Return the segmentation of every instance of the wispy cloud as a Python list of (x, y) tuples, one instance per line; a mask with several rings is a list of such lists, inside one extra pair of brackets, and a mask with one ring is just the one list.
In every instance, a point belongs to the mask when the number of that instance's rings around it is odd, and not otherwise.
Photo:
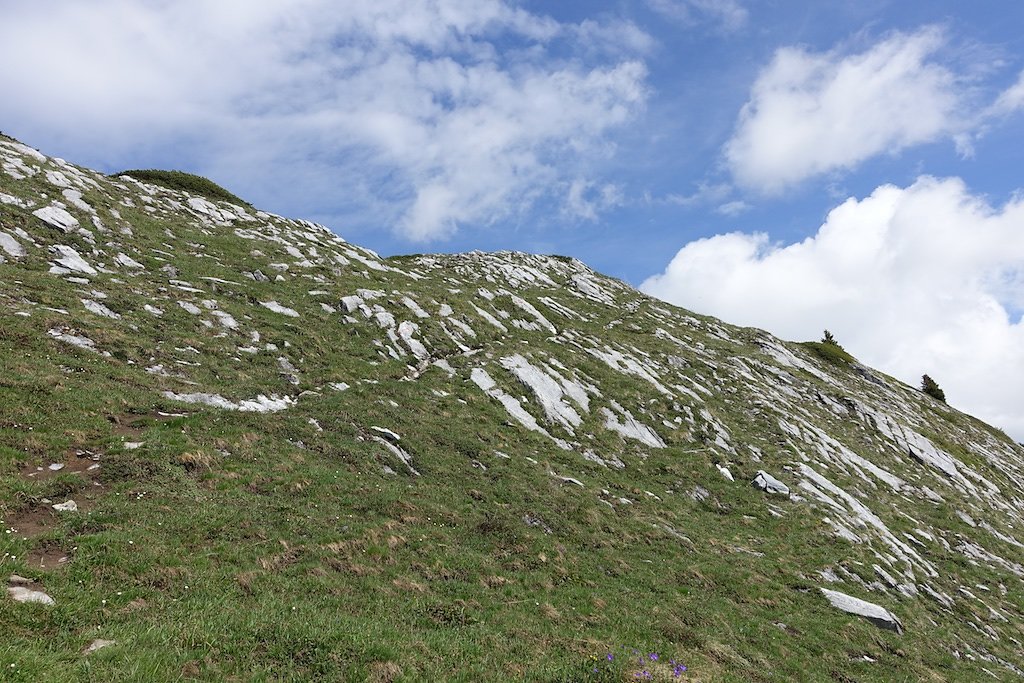
[(624, 204), (625, 198), (621, 187), (614, 184), (608, 183), (602, 185), (582, 179), (576, 179), (570, 184), (564, 213), (573, 218), (596, 221), (601, 213)]
[(1000, 94), (998, 98), (989, 111), (990, 115), (995, 116), (1001, 116), (1013, 113), (1024, 109), (1024, 71), (1022, 71), (1019, 76), (1016, 82)]
[[(470, 224), (487, 224), (557, 190), (588, 171), (588, 160), (607, 154), (609, 134), (645, 106), (647, 69), (638, 56), (650, 48), (651, 39), (635, 25), (606, 21), (563, 24), (500, 0), (442, 0), (430, 3), (397, 2), (349, 3), (309, 0), (283, 4), (269, 0), (182, 1), (169, 3), (98, 0), (88, 3), (20, 3), (5, 9), (0, 31), (0, 54), (22, 66), (0, 72), (0, 90), (18, 95), (0, 101), (0, 117), (11, 126), (50, 139), (84, 128), (107, 142), (112, 162), (142, 148), (172, 145), (187, 149), (197, 166), (228, 170), (239, 184), (253, 183), (254, 162), (272, 171), (262, 182), (280, 184), (282, 178), (306, 179), (324, 189), (365, 197), (360, 209), (416, 241), (443, 238)], [(38, 50), (39, 36), (47, 36), (47, 49)]]
[(704, 181), (697, 184), (696, 190), (690, 194), (684, 195), (676, 193), (670, 194), (665, 197), (665, 202), (683, 207), (693, 207), (722, 202), (731, 195), (734, 189), (729, 183), (715, 183)]
[(749, 18), (749, 13), (743, 5), (735, 0), (647, 0), (648, 6), (654, 11), (671, 20), (684, 25), (689, 26), (702, 22), (709, 21), (728, 31), (736, 31), (746, 26)]

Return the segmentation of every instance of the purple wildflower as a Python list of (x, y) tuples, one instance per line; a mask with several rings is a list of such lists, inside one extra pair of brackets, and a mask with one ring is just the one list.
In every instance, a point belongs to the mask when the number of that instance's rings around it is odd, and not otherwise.
[(656, 661), (660, 658), (659, 657), (658, 653), (653, 652), (648, 655), (648, 656), (651, 661)]

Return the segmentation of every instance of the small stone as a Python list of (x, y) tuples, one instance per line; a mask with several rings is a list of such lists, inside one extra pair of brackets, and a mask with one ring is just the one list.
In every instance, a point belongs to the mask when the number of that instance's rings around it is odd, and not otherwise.
[(78, 507), (77, 503), (73, 500), (68, 499), (66, 502), (52, 505), (52, 509), (63, 512), (78, 512)]
[(83, 651), (83, 655), (87, 655), (106, 647), (117, 644), (115, 640), (96, 639)]
[(282, 305), (274, 300), (266, 302), (258, 302), (264, 307), (274, 312), (291, 317), (297, 318), (300, 317), (298, 312), (293, 309)]
[(21, 586), (8, 586), (8, 592), (12, 599), (20, 603), (36, 603), (46, 605), (56, 605), (55, 601), (50, 596), (43, 592), (29, 589)]
[(58, 471), (62, 470), (65, 466), (63, 463), (53, 463), (48, 466), (49, 471)]
[(16, 574), (12, 574), (7, 581), (12, 584), (28, 584), (32, 583), (32, 579), (26, 578)]

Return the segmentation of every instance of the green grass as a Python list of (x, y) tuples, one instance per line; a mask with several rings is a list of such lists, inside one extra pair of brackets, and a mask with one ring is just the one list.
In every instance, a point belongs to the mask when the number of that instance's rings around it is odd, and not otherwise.
[(148, 169), (146, 170), (127, 170), (114, 174), (113, 177), (128, 176), (144, 182), (155, 184), (174, 190), (200, 195), (216, 201), (225, 201), (246, 206), (251, 205), (212, 181), (202, 176), (175, 170), (166, 170)]
[(846, 367), (857, 361), (854, 357), (844, 350), (840, 345), (833, 343), (811, 341), (801, 343), (801, 345), (813, 352), (816, 356), (829, 363), (838, 367)]
[[(819, 569), (840, 566), (870, 582), (883, 545), (842, 541), (808, 502), (770, 500), (746, 483), (762, 468), (795, 482), (791, 469), (811, 452), (781, 428), (769, 389), (788, 381), (806, 397), (791, 414), (819, 426), (853, 451), (912, 483), (942, 491), (948, 503), (933, 506), (913, 487), (897, 493), (834, 466), (827, 475), (869, 505), (901, 540), (916, 528), (944, 529), (951, 543), (980, 534), (954, 515), (957, 494), (937, 475), (891, 449), (863, 420), (833, 410), (846, 395), (883, 407), (904, 389), (883, 390), (851, 373), (830, 372), (837, 385), (775, 366), (755, 345), (757, 334), (683, 312), (662, 316), (665, 305), (626, 293), (611, 307), (573, 296), (568, 282), (517, 289), (564, 332), (560, 344), (509, 322), (527, 316), (506, 297), (474, 303), (507, 313), (508, 334), (483, 322), (469, 304), (478, 287), (500, 290), (457, 256), (437, 256), (444, 269), (430, 272), (411, 257), (388, 259), (387, 266), (427, 273), (418, 279), (334, 261), (282, 271), (282, 282), (255, 282), (244, 273), (295, 260), (278, 241), (240, 238), (233, 228), (262, 229), (264, 221), (214, 228), (127, 204), (118, 184), (104, 183), (84, 193), (111, 233), (95, 234), (99, 256), (83, 234), (58, 235), (24, 210), (0, 204), (0, 223), (29, 231), (41, 243), (23, 261), (0, 263), (0, 514), (6, 523), (70, 497), (83, 504), (80, 514), (60, 515), (30, 537), (0, 533), (0, 572), (38, 579), (58, 605), (42, 609), (0, 600), (0, 669), (8, 680), (80, 680), (625, 681), (638, 671), (631, 649), (686, 663), (688, 681), (988, 681), (976, 664), (949, 654), (968, 645), (1014, 662), (1020, 633), (1021, 581), (997, 567), (977, 565), (937, 544), (915, 549), (937, 568), (934, 583), (947, 593), (982, 583), (987, 603), (1014, 619), (998, 624), (978, 605), (961, 599), (950, 613), (933, 601), (865, 591), (849, 582), (837, 587), (892, 607), (908, 629), (902, 637), (834, 610), (817, 593)], [(467, 379), (481, 364), (512, 397), (530, 393), (496, 362), (513, 352), (565, 367), (599, 389), (574, 436), (547, 422), (531, 397), (530, 408), (554, 435), (580, 443), (570, 452), (511, 421), (505, 409)], [(395, 360), (373, 342), (388, 339), (374, 320), (350, 321), (319, 308), (361, 288), (384, 291), (374, 302), (401, 319), (413, 319), (400, 300), (408, 294), (431, 312), (417, 334), (457, 370), (455, 378), (432, 366), (410, 382), (410, 357)], [(934, 402), (915, 404), (919, 393), (907, 387), (905, 409), (931, 427), (918, 429), (1006, 491), (1016, 490), (1008, 475), (977, 454), (975, 444), (1010, 447), (1005, 436)], [(50, 275), (47, 245), (68, 243), (98, 262), (123, 249), (146, 267), (142, 273), (100, 272), (86, 286)], [(674, 366), (673, 385), (699, 381), (711, 394), (665, 396), (649, 381), (611, 368), (585, 350), (603, 344)], [(296, 407), (258, 416), (186, 405), (162, 397), (164, 390), (213, 392), (237, 400), (261, 393), (293, 396)], [(600, 411), (614, 400), (657, 431), (668, 448), (649, 450), (607, 429)], [(100, 456), (95, 474), (29, 478), (25, 473), (81, 451)], [(370, 437), (372, 425), (396, 430), (422, 477), (413, 476)], [(241, 330), (206, 325), (176, 303), (211, 300), (239, 321)], [(112, 354), (109, 358), (74, 349), (45, 336), (56, 325), (69, 325)], [(464, 354), (437, 312), (443, 302), (476, 330)], [(53, 191), (39, 174), (15, 183), (0, 175), (6, 193), (29, 199)], [(86, 313), (80, 301), (97, 290), (122, 318), (116, 321)], [(43, 551), (68, 553), (69, 563), (44, 571), (29, 561)], [(626, 469), (605, 468), (582, 458), (583, 448), (624, 460)], [(276, 358), (286, 355), (300, 369), (298, 388), (282, 380)], [(301, 311), (301, 319), (286, 318), (257, 305), (272, 298)], [(727, 427), (735, 454), (715, 444), (716, 432), (702, 410)], [(568, 321), (539, 300), (549, 295), (586, 318)], [(1019, 562), (1020, 550), (984, 535), (985, 547)], [(118, 642), (87, 657), (80, 653), (96, 637)], [(992, 512), (986, 520), (1010, 536), (1009, 516)], [(995, 642), (965, 624), (991, 624), (1001, 638)], [(559, 482), (548, 472), (579, 478), (587, 488)], [(728, 464), (737, 482), (722, 479), (713, 464)], [(656, 334), (660, 328), (689, 343), (684, 348)], [(730, 373), (742, 360), (755, 381)], [(840, 368), (854, 360), (826, 348)], [(709, 493), (700, 503), (689, 495), (696, 485)], [(352, 384), (344, 393), (327, 388), (328, 381)], [(145, 303), (165, 310), (161, 318), (142, 311)], [(653, 669), (660, 680), (673, 680), (665, 667)], [(172, 377), (145, 371), (160, 364)]]

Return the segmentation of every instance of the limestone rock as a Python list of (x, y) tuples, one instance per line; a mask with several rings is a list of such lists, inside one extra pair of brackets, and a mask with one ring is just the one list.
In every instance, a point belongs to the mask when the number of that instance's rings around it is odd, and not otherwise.
[(54, 262), (59, 266), (69, 271), (78, 272), (90, 275), (96, 275), (97, 271), (92, 266), (88, 264), (76, 250), (69, 246), (63, 245), (56, 245), (50, 249), (59, 257)]
[(79, 226), (79, 221), (64, 209), (56, 205), (51, 205), (34, 211), (32, 214), (49, 225), (66, 233), (76, 230)]
[(20, 603), (36, 603), (46, 605), (56, 605), (55, 601), (45, 592), (33, 590), (22, 586), (9, 586), (7, 590), (12, 599)]
[(763, 470), (759, 470), (756, 477), (752, 482), (752, 485), (770, 494), (785, 496), (790, 496), (790, 489), (783, 483)]
[(0, 249), (1, 249), (14, 258), (19, 258), (24, 257), (26, 252), (19, 242), (12, 236), (4, 231), (0, 231)]
[(833, 607), (864, 618), (881, 628), (894, 631), (903, 634), (903, 625), (896, 616), (886, 609), (876, 604), (830, 589), (820, 588), (821, 591)]
[(95, 639), (85, 649), (82, 654), (87, 655), (106, 647), (111, 646), (116, 644), (116, 641), (103, 639)]
[(371, 430), (382, 436), (389, 441), (395, 444), (399, 443), (401, 439), (400, 435), (391, 430), (376, 426), (371, 426)]
[(293, 309), (282, 305), (276, 301), (272, 300), (267, 302), (260, 302), (260, 305), (274, 312), (290, 317), (299, 318), (299, 313)]

